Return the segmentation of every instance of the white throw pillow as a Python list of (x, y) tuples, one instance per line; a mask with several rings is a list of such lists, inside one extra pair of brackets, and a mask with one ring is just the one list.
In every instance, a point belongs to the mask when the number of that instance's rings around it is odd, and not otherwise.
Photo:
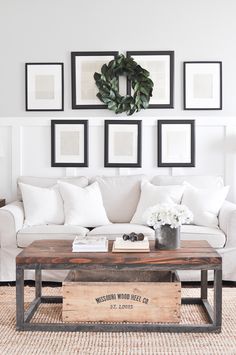
[(65, 182), (59, 181), (59, 186), (62, 197), (64, 201), (65, 219), (65, 224), (74, 225), (79, 225), (85, 227), (95, 227), (108, 224), (110, 223), (107, 217), (98, 183), (96, 182), (84, 188), (70, 184)]
[(140, 196), (141, 191), (140, 186), (141, 182), (145, 177), (145, 175), (125, 175), (123, 176), (98, 176), (94, 179), (99, 185), (100, 190), (102, 195), (104, 206), (108, 217), (111, 222), (116, 223), (128, 223), (131, 219), (135, 212)]
[(25, 225), (31, 226), (35, 225), (54, 224), (64, 224), (64, 216), (63, 201), (59, 191), (58, 184), (50, 188), (43, 188), (21, 183), (18, 184), (21, 190), (24, 208), (25, 214)]
[(201, 189), (197, 188), (186, 182), (183, 184), (185, 185), (184, 196), (183, 194), (182, 204), (186, 205), (193, 213), (193, 224), (198, 225), (210, 227), (218, 227), (218, 214), (223, 203), (226, 198), (229, 191), (229, 186), (221, 187), (223, 188)]
[(135, 213), (130, 223), (139, 224), (147, 224), (143, 217), (144, 212), (150, 207), (159, 204), (163, 203), (174, 204), (180, 204), (181, 200), (184, 190), (184, 185), (156, 186), (148, 182), (142, 182), (141, 187), (141, 194), (139, 202)]

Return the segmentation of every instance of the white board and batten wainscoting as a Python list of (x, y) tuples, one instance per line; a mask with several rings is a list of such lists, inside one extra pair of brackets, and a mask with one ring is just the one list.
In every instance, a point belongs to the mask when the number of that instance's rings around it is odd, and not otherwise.
[[(162, 117), (158, 115), (154, 117), (144, 117), (137, 115), (133, 118), (142, 120), (142, 168), (104, 168), (104, 120), (110, 117), (72, 117), (76, 119), (88, 119), (89, 123), (89, 168), (51, 168), (51, 119), (60, 119), (56, 115), (53, 117), (28, 117), (0, 118), (0, 196), (9, 202), (16, 198), (16, 185), (17, 177), (21, 175), (47, 177), (56, 177), (84, 175), (90, 177), (96, 175), (118, 175), (139, 174), (143, 173), (151, 177), (155, 175), (219, 175), (224, 178), (225, 184), (229, 184), (231, 188), (228, 199), (236, 203), (236, 117), (195, 117), (191, 115), (190, 119), (195, 119), (196, 127), (196, 168), (157, 168), (157, 119), (189, 119), (185, 116), (181, 117)], [(114, 117), (110, 119), (118, 119), (126, 117)]]

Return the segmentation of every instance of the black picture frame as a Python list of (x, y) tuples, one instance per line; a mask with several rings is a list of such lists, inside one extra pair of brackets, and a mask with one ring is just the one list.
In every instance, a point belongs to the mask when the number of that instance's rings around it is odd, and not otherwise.
[[(111, 57), (109, 61), (115, 58), (119, 53), (118, 51), (94, 51), (96, 52), (91, 51), (87, 52), (88, 51), (82, 51), (76, 52), (71, 52), (71, 74), (72, 96), (72, 109), (102, 109), (107, 108), (107, 105), (102, 104), (94, 104), (78, 103), (77, 100), (77, 78), (76, 65), (76, 61), (77, 57), (86, 57), (84, 56), (93, 57), (100, 57), (102, 56)], [(94, 85), (96, 85), (93, 76), (94, 72), (93, 71), (90, 79), (94, 81)], [(98, 88), (97, 91), (98, 93)]]
[[(120, 168), (130, 168), (134, 167), (138, 168), (142, 166), (142, 121), (140, 120), (105, 120), (104, 133), (105, 138), (104, 141), (104, 165), (105, 167)], [(123, 126), (131, 125), (135, 125), (137, 128), (137, 149), (136, 154), (137, 158), (135, 162), (124, 162), (126, 161), (120, 162), (122, 161), (116, 162), (111, 162), (109, 158), (110, 144), (109, 134), (109, 130), (111, 125), (125, 125)]]
[[(25, 110), (28, 111), (64, 111), (64, 63), (52, 62), (32, 62), (30, 63), (25, 63)], [(36, 67), (38, 67), (42, 66), (41, 70), (42, 69), (46, 69), (46, 65), (47, 66), (52, 69), (53, 66), (58, 66), (61, 77), (58, 81), (60, 84), (61, 88), (59, 88), (58, 93), (56, 96), (60, 93), (61, 98), (60, 101), (59, 99), (60, 103), (57, 107), (50, 107), (50, 103), (52, 106), (52, 102), (49, 101), (51, 100), (46, 100), (49, 105), (49, 107), (45, 107), (45, 103), (43, 104), (42, 105), (43, 100), (38, 99), (38, 103), (36, 105), (38, 104), (39, 106), (34, 106), (33, 99), (29, 96), (33, 95), (30, 89), (32, 85), (30, 82), (31, 75), (33, 75), (34, 74), (30, 73), (30, 69), (36, 69)], [(34, 94), (35, 87), (34, 87), (32, 91)], [(41, 103), (41, 107), (40, 108), (40, 103)]]
[[(155, 90), (155, 84), (154, 82), (153, 96), (150, 100), (150, 103), (148, 107), (150, 109), (170, 109), (174, 108), (174, 60), (175, 56), (174, 51), (126, 51), (127, 57), (133, 57), (135, 61), (135, 56), (144, 56), (144, 60), (146, 55), (147, 56), (154, 56), (152, 57), (158, 56), (156, 57), (165, 56), (169, 56), (169, 92), (168, 103), (152, 103), (153, 98), (154, 100)], [(127, 94), (131, 96), (131, 82), (127, 80)], [(142, 64), (138, 61), (136, 62), (142, 66)], [(150, 71), (150, 77), (152, 80), (152, 76)], [(144, 67), (144, 69), (148, 70), (149, 69)]]
[[(158, 138), (158, 167), (195, 167), (195, 120), (158, 120), (157, 130), (158, 130), (157, 134)], [(163, 125), (190, 125), (190, 144), (189, 148), (190, 156), (190, 161), (182, 162), (184, 161), (168, 161), (164, 161), (163, 156), (163, 140), (164, 142), (163, 133)], [(173, 137), (173, 132), (172, 135)]]
[[(88, 157), (88, 148), (89, 144), (88, 129), (88, 120), (51, 120), (51, 166), (54, 167), (88, 167), (89, 162)], [(56, 156), (56, 129), (57, 125), (82, 125), (84, 126), (83, 147), (83, 153), (84, 151), (83, 158), (84, 156), (83, 162), (70, 162), (72, 161), (64, 162), (58, 162)]]
[[(183, 106), (184, 110), (222, 110), (223, 106), (222, 91), (222, 61), (185, 61), (183, 64)], [(189, 95), (188, 85), (187, 83), (188, 77), (187, 72), (187, 68), (190, 64), (192, 66), (196, 65), (200, 65), (199, 64), (204, 66), (205, 65), (219, 66), (218, 79), (219, 84), (218, 87), (218, 105), (210, 107), (209, 106), (199, 106), (199, 103), (195, 108), (193, 104), (190, 106), (188, 102), (187, 95)], [(193, 85), (190, 86), (193, 87)], [(204, 101), (203, 104), (204, 105)]]

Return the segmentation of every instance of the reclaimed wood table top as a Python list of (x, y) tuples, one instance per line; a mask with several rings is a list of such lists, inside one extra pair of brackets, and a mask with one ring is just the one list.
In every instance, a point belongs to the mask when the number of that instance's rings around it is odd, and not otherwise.
[(126, 253), (112, 252), (112, 247), (113, 241), (109, 241), (109, 248), (108, 252), (91, 253), (83, 252), (72, 252), (72, 240), (37, 240), (23, 250), (16, 258), (16, 265), (33, 265), (37, 264), (55, 267), (64, 265), (68, 268), (73, 265), (83, 266), (87, 268), (102, 267), (117, 267), (126, 266), (139, 267), (152, 266), (175, 267), (179, 269), (193, 268), (199, 268), (199, 266), (213, 267), (214, 268), (221, 265), (221, 257), (214, 248), (211, 247), (207, 241), (181, 241), (181, 248), (174, 250), (157, 250), (154, 245), (154, 241), (150, 241), (150, 252), (146, 253)]

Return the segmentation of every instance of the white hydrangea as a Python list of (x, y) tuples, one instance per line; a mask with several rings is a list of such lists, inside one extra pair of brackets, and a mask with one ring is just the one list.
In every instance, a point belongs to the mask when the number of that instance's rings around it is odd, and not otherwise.
[(143, 219), (146, 224), (156, 229), (162, 225), (168, 224), (172, 228), (177, 228), (183, 224), (190, 223), (193, 219), (193, 215), (191, 211), (184, 205), (172, 204), (174, 205), (166, 204), (158, 204), (147, 209), (143, 215)]

